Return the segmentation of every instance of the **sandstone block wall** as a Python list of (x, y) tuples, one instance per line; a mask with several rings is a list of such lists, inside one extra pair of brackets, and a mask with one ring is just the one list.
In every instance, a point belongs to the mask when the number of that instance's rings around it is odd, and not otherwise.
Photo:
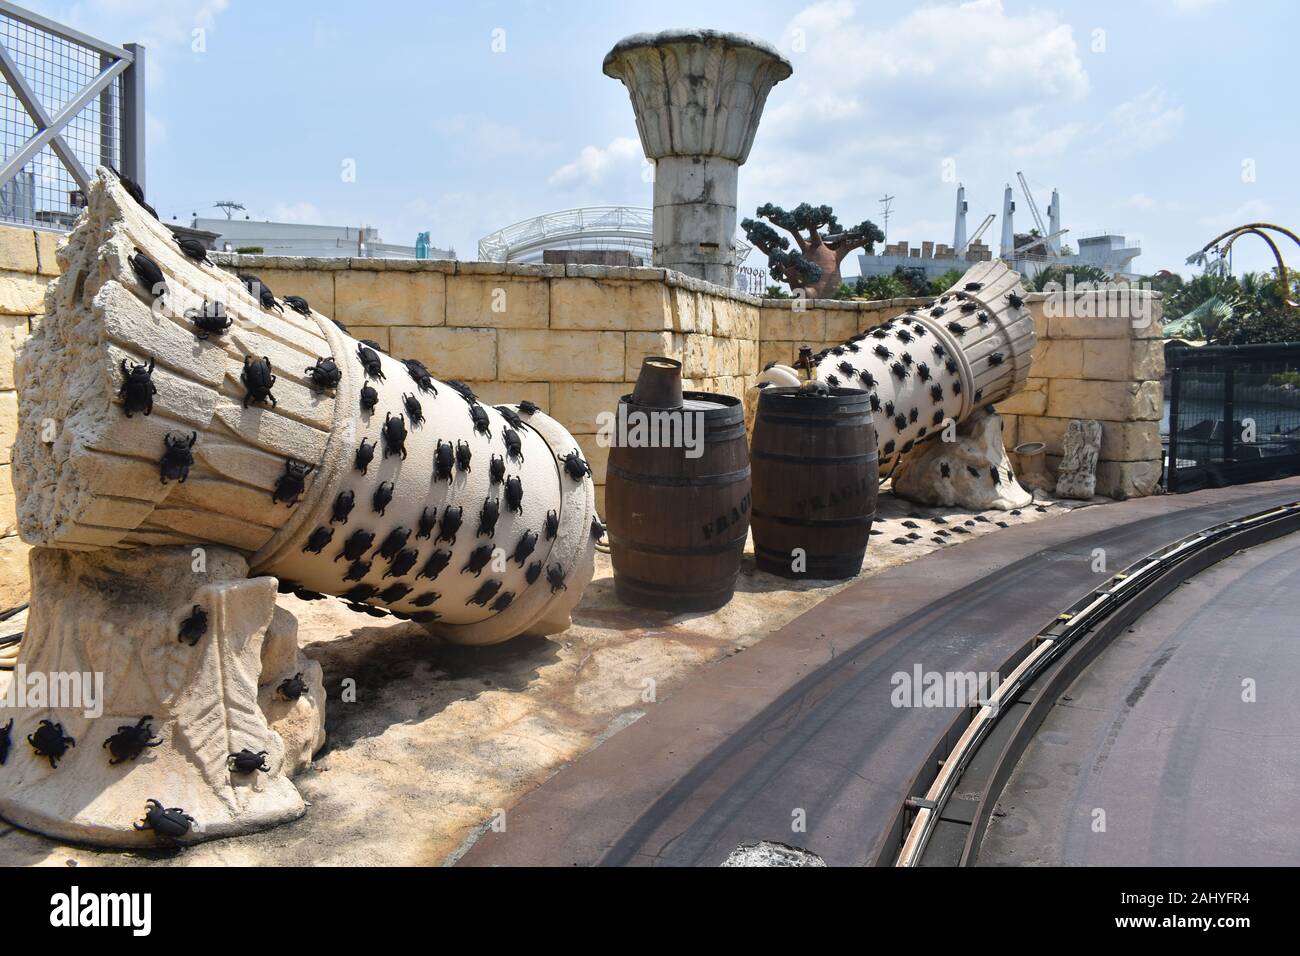
[(17, 405), (14, 377), (14, 359), (16, 351), (44, 312), (45, 289), (48, 281), (58, 273), (55, 251), (60, 234), (28, 229), (0, 228), (0, 611), (20, 604), (27, 599), (27, 554), (29, 549), (18, 536), (12, 474), (12, 446), (16, 435)]

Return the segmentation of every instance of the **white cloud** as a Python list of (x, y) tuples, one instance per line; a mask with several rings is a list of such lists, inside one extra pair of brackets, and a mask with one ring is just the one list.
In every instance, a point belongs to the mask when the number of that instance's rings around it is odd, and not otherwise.
[(294, 203), (276, 203), (272, 210), (271, 219), (278, 222), (317, 224), (324, 222), (322, 214), (318, 207), (311, 202), (301, 201)]
[(1252, 199), (1243, 203), (1230, 212), (1210, 215), (1201, 218), (1200, 222), (1204, 225), (1222, 229), (1268, 219), (1273, 215), (1273, 207), (1265, 201), (1260, 199)]
[(1121, 155), (1145, 150), (1172, 140), (1181, 128), (1184, 118), (1183, 107), (1167, 105), (1168, 96), (1163, 89), (1152, 87), (1114, 108), (1109, 118), (1106, 141), (1097, 148), (1108, 155)]
[(560, 188), (598, 185), (606, 180), (615, 170), (639, 167), (644, 157), (639, 140), (627, 137), (616, 137), (604, 148), (589, 145), (584, 147), (575, 160), (560, 167), (548, 179), (548, 185)]

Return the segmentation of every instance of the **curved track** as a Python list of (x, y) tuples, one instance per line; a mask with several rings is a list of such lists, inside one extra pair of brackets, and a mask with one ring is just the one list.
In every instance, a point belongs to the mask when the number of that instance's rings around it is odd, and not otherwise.
[(1166, 543), (1213, 524), (1300, 498), (1300, 478), (1278, 482), (1134, 501), (1083, 510), (964, 543), (864, 580), (824, 602), (748, 651), (712, 667), (638, 721), (556, 775), (513, 808), (505, 832), (487, 831), (460, 861), (464, 864), (718, 865), (738, 844), (769, 839), (807, 848), (835, 866), (892, 862), (901, 834), (900, 806), (915, 789), (917, 768), (951, 748), (959, 708), (892, 706), (892, 676), (919, 665), (928, 671), (996, 671), (1056, 614), (1107, 576), (1092, 570), (1099, 548), (1112, 572)]
[(1295, 597), (1300, 591), (1300, 533), (1240, 552), (1190, 579), (1132, 626), (1079, 675), (1049, 713), (1007, 783), (978, 855), (979, 864), (1154, 865), (1292, 865), (1300, 856), (1300, 821), (1292, 810), (1300, 778), (1300, 655)]

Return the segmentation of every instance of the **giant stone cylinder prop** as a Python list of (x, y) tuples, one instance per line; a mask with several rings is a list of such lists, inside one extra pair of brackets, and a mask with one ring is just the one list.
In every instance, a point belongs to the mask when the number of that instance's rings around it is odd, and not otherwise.
[[(976, 263), (928, 308), (914, 310), (812, 356), (811, 378), (832, 386), (863, 389), (869, 393), (878, 444), (880, 475), (886, 477), (917, 444), (941, 434), (945, 421), (960, 423), (978, 409), (1002, 400), (1025, 386), (1036, 340), (1032, 317), (1025, 305), (1020, 275), (999, 260)], [(772, 363), (760, 376), (759, 385), (793, 386), (800, 383), (799, 372), (788, 366)]]
[(733, 284), (738, 169), (747, 159), (769, 90), (792, 74), (792, 66), (771, 46), (748, 36), (707, 30), (675, 30), (654, 34), (636, 34), (619, 41), (604, 59), (603, 72), (624, 82), (631, 98), (643, 150), (656, 163), (654, 189), (654, 264), (729, 287)]

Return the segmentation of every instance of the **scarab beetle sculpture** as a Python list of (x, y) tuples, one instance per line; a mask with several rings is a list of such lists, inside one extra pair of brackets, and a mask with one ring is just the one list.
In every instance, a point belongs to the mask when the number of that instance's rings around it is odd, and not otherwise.
[(1024, 298), (1015, 292), (1010, 292), (1005, 295), (1005, 300), (1015, 309), (1020, 309), (1024, 304)]
[(58, 760), (62, 758), (70, 747), (75, 747), (75, 739), (65, 734), (61, 723), (53, 722), (48, 719), (42, 719), (36, 731), (27, 737), (28, 742), (32, 747), (36, 755), (47, 759), (52, 769), (58, 767)]
[(423, 507), (421, 513), (416, 534), (416, 539), (427, 539), (431, 538), (432, 532), (436, 526), (437, 514), (437, 508)]
[(284, 700), (295, 701), (299, 699), (306, 693), (308, 688), (301, 671), (290, 678), (287, 678), (278, 685), (277, 692)]
[(541, 410), (537, 404), (525, 398), (518, 403), (518, 407), (519, 411), (530, 416)]
[(485, 499), (480, 512), (479, 521), (476, 537), (490, 536), (494, 535), (500, 512), (500, 504), (498, 499), (494, 498)]
[(322, 526), (315, 529), (309, 537), (302, 550), (305, 553), (311, 553), (320, 554), (324, 548), (329, 544), (333, 537), (334, 531), (333, 527), (326, 527)]
[(134, 254), (128, 257), (128, 261), (137, 278), (155, 300), (160, 300), (167, 294), (168, 290), (162, 271), (156, 262), (136, 248)]
[(567, 586), (565, 582), (565, 574), (562, 566), (558, 563), (550, 566), (547, 570), (547, 577), (552, 593), (562, 590), (567, 590)]
[(477, 402), (477, 397), (473, 390), (463, 382), (459, 380), (447, 380), (447, 384), (469, 403), (473, 404)]
[(392, 560), (389, 567), (382, 576), (383, 578), (394, 577), (399, 578), (405, 576), (414, 566), (419, 557), (418, 551), (413, 548), (406, 548), (399, 551)]
[(402, 361), (421, 392), (437, 395), (437, 390), (430, 372), (418, 359), (406, 359)]
[(125, 415), (129, 418), (136, 412), (140, 412), (147, 416), (153, 412), (153, 396), (157, 394), (157, 389), (151, 378), (156, 363), (151, 356), (146, 364), (137, 364), (123, 359), (120, 366), (124, 376), (124, 380), (118, 393), (123, 402)]
[(523, 497), (522, 480), (519, 476), (512, 476), (505, 482), (505, 497), (508, 509), (519, 515), (523, 515), (522, 501)]
[(520, 417), (515, 411), (508, 406), (500, 405), (494, 407), (507, 423), (511, 426), (516, 429), (529, 427)]
[(537, 561), (530, 564), (525, 574), (525, 580), (530, 585), (536, 582), (542, 573), (543, 565), (542, 561)]
[(946, 326), (951, 333), (958, 337), (963, 337), (966, 331), (965, 327), (960, 324), (962, 323), (955, 321), (949, 321)]
[(133, 825), (136, 831), (152, 830), (158, 838), (167, 841), (173, 841), (185, 836), (194, 824), (194, 818), (185, 813), (183, 809), (178, 807), (166, 808), (156, 799), (147, 799), (145, 815), (142, 821), (136, 821)]
[(593, 515), (590, 527), (590, 532), (593, 540), (598, 541), (605, 536), (606, 526), (600, 520), (598, 516)]
[(463, 507), (458, 505), (450, 505), (444, 508), (442, 517), (439, 526), (439, 532), (434, 540), (435, 544), (446, 541), (454, 546), (457, 533), (463, 521)]
[(407, 434), (405, 419), (401, 414), (394, 416), (387, 412), (382, 430), (385, 445), (383, 455), (385, 459), (393, 454), (399, 454), (404, 461), (407, 456), (405, 441)]
[(309, 303), (302, 296), (294, 295), (287, 295), (283, 297), (283, 302), (295, 311), (304, 316), (311, 317), (311, 309)]
[(412, 428), (418, 428), (424, 421), (424, 414), (421, 404), (416, 396), (411, 394), (402, 394), (403, 403), (406, 413), (410, 420)]
[[(370, 571), (372, 566), (372, 562), (367, 560), (355, 560), (349, 566), (343, 577), (344, 581), (361, 581)], [(363, 598), (356, 600), (365, 600)]]
[(212, 336), (221, 335), (233, 325), (233, 321), (226, 314), (224, 304), (220, 301), (215, 301), (210, 304), (205, 296), (202, 308), (188, 309), (183, 316), (194, 324), (196, 337), (200, 340), (206, 340)]
[(505, 444), (507, 456), (513, 460), (523, 463), (524, 459), (521, 448), (522, 443), (520, 437), (515, 429), (507, 427), (503, 433), (503, 439)]
[(358, 344), (357, 354), (366, 376), (384, 382), (385, 376), (382, 367), (382, 363), (375, 350), (363, 344)]
[(386, 507), (392, 501), (394, 490), (394, 484), (390, 481), (383, 481), (376, 489), (372, 496), (372, 505), (374, 512), (382, 516), (384, 515)]
[(471, 465), (472, 457), (472, 449), (468, 442), (461, 440), (457, 441), (455, 456), (457, 468), (462, 471), (472, 471)]
[(468, 406), (472, 424), (475, 431), (488, 437), (491, 438), (490, 420), (486, 411), (480, 404), (473, 403)]
[(273, 504), (282, 502), (291, 507), (297, 503), (305, 489), (305, 480), (308, 474), (315, 468), (311, 465), (292, 459), (286, 459), (285, 464), (285, 471), (278, 477), (272, 498)]
[(546, 516), (545, 525), (545, 532), (547, 540), (552, 540), (557, 536), (559, 525), (559, 518), (558, 513), (554, 510), (550, 510)]
[(453, 467), (455, 458), (453, 444), (439, 439), (436, 446), (434, 458), (435, 476), (438, 480), (446, 480), (449, 484), (453, 479)]
[(366, 475), (369, 466), (373, 459), (378, 442), (369, 441), (363, 437), (354, 456), (354, 467), (359, 471)]
[(408, 585), (401, 583), (396, 583), (386, 588), (378, 594), (380, 599), (389, 604), (402, 600), (405, 596), (411, 592), (412, 588)]
[(435, 579), (448, 565), (453, 555), (450, 551), (439, 549), (434, 552), (416, 575), (417, 579), (424, 578)]
[(199, 264), (213, 265), (207, 254), (208, 250), (201, 241), (194, 237), (173, 236), (183, 254), (191, 260)]
[(531, 530), (525, 530), (515, 548), (511, 557), (519, 567), (523, 567), (527, 559), (533, 552), (538, 540), (538, 534)]
[(892, 357), (892, 353), (888, 348), (883, 345), (878, 345), (873, 348), (873, 353), (879, 358), (883, 360), (888, 360)]
[[(350, 603), (360, 603), (366, 601), (375, 594), (378, 590), (375, 586), (367, 584), (359, 584), (343, 592), (340, 596), (342, 599)], [(366, 566), (369, 567), (368, 561)]]
[(565, 471), (572, 480), (579, 481), (592, 474), (590, 467), (587, 462), (583, 459), (579, 450), (575, 449), (558, 459), (563, 463)]
[(245, 747), (237, 753), (230, 754), (227, 759), (228, 770), (240, 774), (249, 774), (257, 772), (269, 773), (271, 768), (266, 764), (267, 751), (253, 752)]
[(155, 739), (151, 726), (152, 716), (147, 715), (140, 718), (135, 725), (119, 725), (117, 732), (106, 739), (102, 746), (110, 751), (110, 765), (115, 765), (125, 761), (137, 759), (145, 749), (160, 746), (163, 742), (161, 737)]
[(192, 449), (197, 439), (197, 433), (193, 431), (188, 438), (183, 435), (174, 435), (169, 432), (164, 435), (165, 450), (160, 462), (160, 479), (164, 484), (171, 480), (184, 483), (194, 462)]
[(491, 484), (498, 484), (503, 481), (505, 474), (505, 459), (495, 454), (491, 456), (489, 470), (489, 478)]
[(269, 400), (273, 408), (279, 404), (271, 391), (277, 379), (273, 373), (269, 358), (255, 359), (251, 356), (245, 356), (243, 369), (240, 377), (246, 389), (246, 393), (243, 403), (246, 408), (251, 402), (264, 403)]
[(200, 603), (192, 606), (191, 614), (182, 621), (178, 633), (178, 642), (186, 643), (191, 647), (195, 646), (200, 638), (207, 632), (208, 624), (208, 615), (206, 610)]
[(330, 524), (337, 522), (346, 523), (355, 505), (355, 493), (351, 489), (340, 492), (337, 496), (333, 504)]
[(406, 544), (411, 533), (409, 529), (400, 526), (391, 530), (379, 547), (378, 552), (381, 557), (391, 560)]
[(372, 413), (377, 404), (379, 399), (378, 393), (370, 384), (365, 384), (360, 391), (359, 399), (362, 410), (368, 413)]
[(355, 561), (362, 557), (372, 547), (375, 537), (374, 533), (363, 529), (357, 529), (345, 541), (343, 550), (334, 558), (335, 563), (341, 558), (351, 561)]
[(317, 359), (316, 363), (305, 370), (315, 391), (319, 394), (336, 388), (341, 380), (342, 373), (332, 357), (322, 357)]
[(471, 573), (476, 577), (480, 576), (483, 569), (491, 559), (494, 551), (493, 545), (489, 543), (476, 547), (471, 553), (466, 563), (461, 569), (461, 573)]
[(466, 606), (471, 605), (486, 606), (488, 601), (492, 599), (501, 588), (501, 581), (493, 579), (484, 582), (472, 596), (466, 600)]
[(410, 600), (412, 604), (418, 607), (427, 607), (431, 605), (441, 598), (441, 593), (434, 591), (427, 591)]

